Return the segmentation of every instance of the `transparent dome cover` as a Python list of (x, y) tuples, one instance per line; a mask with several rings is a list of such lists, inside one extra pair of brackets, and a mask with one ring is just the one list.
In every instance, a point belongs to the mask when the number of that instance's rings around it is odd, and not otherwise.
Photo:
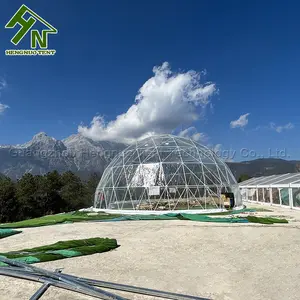
[(157, 135), (148, 137), (131, 145), (115, 157), (105, 170), (96, 191), (94, 204), (95, 208), (118, 210), (149, 210), (154, 211), (219, 209), (224, 207), (224, 195), (234, 195), (233, 206), (238, 206), (242, 204), (237, 183), (228, 166), (210, 149), (197, 143), (191, 139), (170, 135)]

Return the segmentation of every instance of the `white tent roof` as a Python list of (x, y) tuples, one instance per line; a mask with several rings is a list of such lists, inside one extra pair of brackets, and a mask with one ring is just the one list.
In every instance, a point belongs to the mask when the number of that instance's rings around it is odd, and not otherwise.
[(257, 177), (249, 179), (238, 184), (240, 188), (247, 187), (245, 188), (258, 187), (268, 187), (272, 186), (277, 187), (284, 187), (291, 186), (300, 187), (300, 173), (289, 173), (285, 174), (267, 176)]

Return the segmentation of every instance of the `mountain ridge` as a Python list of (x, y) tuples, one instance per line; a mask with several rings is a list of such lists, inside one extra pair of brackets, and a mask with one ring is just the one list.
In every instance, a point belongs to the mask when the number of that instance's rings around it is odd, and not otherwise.
[(28, 172), (34, 175), (46, 174), (50, 171), (56, 170), (60, 172), (64, 172), (68, 170), (78, 173), (83, 176), (93, 172), (102, 173), (106, 166), (118, 151), (122, 151), (127, 145), (113, 142), (96, 142), (84, 137), (80, 134), (75, 134), (61, 141), (49, 136), (43, 132), (34, 135), (30, 141), (23, 144), (11, 145), (6, 145), (0, 146), (0, 173), (13, 179), (17, 179)]
[[(114, 157), (118, 153), (126, 148), (127, 144), (107, 141), (94, 141), (79, 134), (74, 134), (62, 140), (59, 140), (47, 135), (44, 131), (34, 135), (30, 141), (23, 144), (11, 145), (0, 145), (0, 174), (2, 174), (16, 180), (29, 171), (34, 175), (42, 175), (54, 170), (60, 172), (64, 172), (69, 170), (76, 173), (82, 177), (86, 177), (92, 173), (102, 174), (105, 168)], [(244, 173), (251, 177), (264, 176), (276, 174), (291, 173), (300, 171), (300, 161), (294, 160), (289, 161), (281, 159), (271, 158), (253, 160), (238, 162), (226, 162), (229, 167), (237, 179)]]

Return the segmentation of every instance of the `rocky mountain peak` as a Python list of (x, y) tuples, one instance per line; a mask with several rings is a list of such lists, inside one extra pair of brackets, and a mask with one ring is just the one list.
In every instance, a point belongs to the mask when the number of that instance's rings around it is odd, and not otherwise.
[(55, 139), (50, 137), (44, 132), (40, 132), (38, 133), (35, 135), (34, 135), (33, 139), (39, 139), (48, 138)]
[(50, 136), (48, 136), (45, 132), (41, 132), (33, 136), (32, 140), (22, 145), (20, 145), (20, 148), (33, 148), (43, 150), (55, 150), (59, 151), (66, 150), (66, 146), (60, 141)]
[(82, 144), (88, 144), (88, 139), (86, 138), (82, 135), (78, 133), (79, 134), (74, 134), (70, 136), (63, 140), (62, 140), (64, 144), (68, 147), (71, 147), (75, 145)]
[(30, 141), (24, 144), (11, 146), (0, 146), (0, 173), (15, 179), (20, 178), (24, 173), (29, 172), (33, 174), (44, 174), (55, 169), (60, 172), (64, 172), (69, 170), (80, 173), (84, 176), (93, 172), (102, 173), (107, 165), (116, 154), (124, 149), (125, 145), (112, 142), (101, 141), (96, 142), (79, 134), (74, 134), (67, 138), (61, 141), (49, 136), (44, 132), (40, 132), (34, 136)]

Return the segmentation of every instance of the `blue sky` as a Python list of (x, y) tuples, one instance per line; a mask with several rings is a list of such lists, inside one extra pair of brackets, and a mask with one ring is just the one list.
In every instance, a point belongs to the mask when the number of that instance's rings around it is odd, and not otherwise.
[[(148, 121), (137, 125), (141, 130), (134, 129), (135, 136), (145, 134), (143, 126), (150, 125), (157, 131), (169, 130), (174, 124), (174, 118), (179, 120), (175, 132), (184, 131), (184, 135), (205, 134), (205, 143), (227, 151), (236, 151), (234, 160), (252, 159), (282, 151), (281, 158), (300, 159), (300, 144), (297, 138), (299, 127), (299, 90), (298, 86), (300, 65), (299, 12), (300, 5), (295, 1), (258, 1), (153, 1), (149, 2), (139, 1), (16, 1), (2, 0), (0, 14), (0, 79), (6, 83), (1, 90), (0, 102), (3, 111), (0, 115), (0, 144), (25, 143), (35, 134), (43, 130), (59, 140), (79, 131), (78, 126), (83, 123), (83, 134), (100, 139), (112, 129), (117, 137), (125, 137), (125, 121), (112, 123), (107, 128), (101, 119), (90, 127), (90, 123), (95, 116), (103, 116), (106, 122), (113, 122), (133, 105), (140, 88), (154, 78), (153, 67), (168, 62), (173, 78), (192, 70), (202, 73), (200, 82), (206, 86), (213, 83), (214, 91), (207, 100), (201, 98), (192, 109), (199, 114), (196, 122), (190, 118), (173, 114), (174, 107), (168, 108), (168, 102), (159, 109), (161, 115), (149, 122), (149, 115), (156, 104), (161, 105), (165, 100), (161, 98), (155, 100), (153, 107), (149, 104), (155, 91), (149, 96), (147, 108), (140, 109)], [(58, 35), (49, 37), (49, 48), (57, 50), (54, 57), (8, 57), (4, 55), (5, 49), (15, 49), (10, 40), (18, 29), (4, 29), (5, 24), (23, 3), (40, 15), (59, 30)], [(29, 48), (29, 39), (25, 38), (16, 49)], [(235, 128), (230, 127), (230, 123), (245, 114), (250, 114), (234, 124)], [(133, 122), (129, 113), (127, 122)], [(3, 105), (10, 106), (6, 110)]]

